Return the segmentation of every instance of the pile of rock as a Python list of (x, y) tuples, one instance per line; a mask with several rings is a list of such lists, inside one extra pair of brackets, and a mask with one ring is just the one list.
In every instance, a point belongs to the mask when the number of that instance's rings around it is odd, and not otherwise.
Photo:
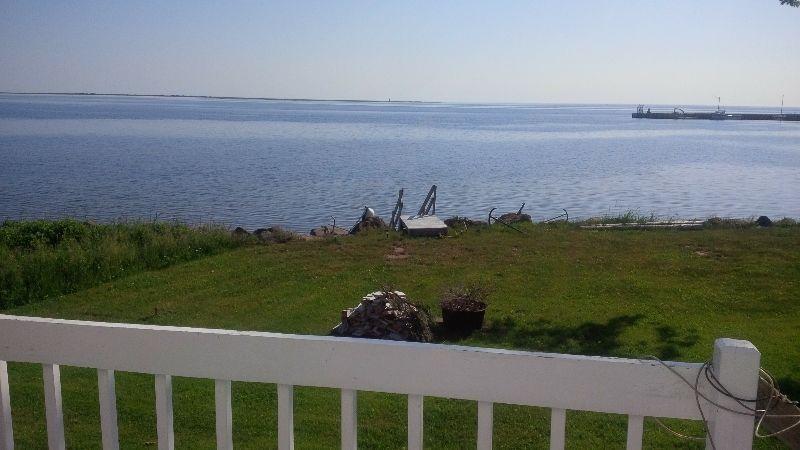
[(342, 228), (337, 226), (328, 225), (325, 225), (315, 228), (310, 231), (310, 235), (316, 237), (323, 237), (344, 236), (349, 235), (348, 230)]
[(514, 223), (527, 222), (531, 222), (532, 220), (531, 216), (527, 214), (519, 212), (515, 212), (513, 213), (508, 213), (501, 215), (499, 219), (504, 222), (509, 224)]
[(466, 217), (455, 216), (444, 220), (444, 222), (448, 227), (453, 228), (461, 228), (480, 227), (488, 225), (485, 221), (470, 219)]
[(301, 239), (301, 236), (291, 231), (278, 226), (272, 226), (274, 227), (256, 229), (252, 234), (242, 227), (236, 227), (231, 233), (235, 239), (246, 240), (254, 237), (261, 242), (272, 243), (284, 243), (293, 240)]
[(358, 223), (350, 230), (350, 234), (356, 234), (360, 232), (372, 229), (383, 230), (388, 229), (388, 226), (384, 220), (377, 216), (372, 216), (370, 217), (362, 217)]
[(432, 340), (431, 320), (427, 312), (408, 301), (406, 295), (399, 291), (378, 291), (365, 296), (357, 307), (341, 311), (341, 323), (334, 328), (331, 333), (338, 336), (343, 336), (402, 341), (428, 342)]
[(252, 233), (259, 239), (264, 242), (273, 243), (283, 243), (301, 238), (298, 234), (279, 226), (272, 226), (274, 227), (263, 228), (259, 228)]

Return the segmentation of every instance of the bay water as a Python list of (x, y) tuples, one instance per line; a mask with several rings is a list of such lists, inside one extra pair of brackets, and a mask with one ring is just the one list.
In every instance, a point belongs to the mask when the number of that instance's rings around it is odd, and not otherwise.
[[(651, 120), (631, 119), (635, 105), (461, 104), (385, 102), (305, 101), (69, 95), (31, 95), (1, 94), (0, 99), (0, 220), (71, 217), (96, 221), (174, 219), (195, 224), (212, 222), (248, 228), (282, 225), (303, 232), (322, 224), (352, 225), (366, 204), (388, 219), (400, 188), (405, 188), (405, 212), (415, 213), (432, 183), (438, 186), (437, 214), (442, 217), (458, 215), (484, 219), (493, 206), (500, 212), (516, 211), (524, 201), (526, 210), (538, 221), (568, 211), (572, 219), (632, 211), (674, 218), (739, 217), (800, 217), (800, 123), (761, 121)], [(774, 111), (768, 108), (727, 108), (737, 112)]]

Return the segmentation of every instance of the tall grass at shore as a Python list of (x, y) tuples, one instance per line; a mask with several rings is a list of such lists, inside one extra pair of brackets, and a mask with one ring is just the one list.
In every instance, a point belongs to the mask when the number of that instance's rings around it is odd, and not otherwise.
[(239, 246), (244, 242), (235, 238), (223, 227), (210, 225), (193, 227), (178, 223), (150, 222), (137, 222), (106, 224), (96, 224), (72, 220), (7, 221), (0, 225), (0, 309), (62, 295), (144, 270), (161, 268)]

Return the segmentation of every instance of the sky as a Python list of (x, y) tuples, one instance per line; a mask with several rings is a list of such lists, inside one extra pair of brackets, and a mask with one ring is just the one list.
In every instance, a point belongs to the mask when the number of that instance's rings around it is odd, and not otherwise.
[(293, 98), (444, 101), (448, 102), (714, 104), (718, 95), (726, 105), (779, 105), (783, 94), (787, 106), (800, 106), (800, 9), (781, 6), (777, 0), (672, 0), (412, 1), (302, 1), (162, 1), (0, 0), (0, 92), (79, 92), (169, 94)]

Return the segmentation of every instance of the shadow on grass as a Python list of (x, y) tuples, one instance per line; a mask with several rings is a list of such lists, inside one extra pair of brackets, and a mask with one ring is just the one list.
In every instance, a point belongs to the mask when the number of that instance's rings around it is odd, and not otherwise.
[(463, 330), (455, 330), (445, 327), (442, 322), (438, 322), (433, 325), (432, 330), (434, 337), (434, 342), (440, 343), (455, 342), (461, 341), (469, 337), (476, 332)]
[[(589, 321), (573, 327), (555, 324), (548, 320), (541, 319), (531, 322), (521, 321), (511, 317), (506, 317), (493, 321), (481, 330), (472, 332), (460, 332), (446, 329), (440, 322), (434, 328), (435, 342), (458, 342), (471, 337), (478, 343), (525, 350), (587, 355), (637, 357), (642, 355), (632, 355), (621, 351), (622, 344), (620, 338), (625, 330), (637, 324), (645, 316), (638, 314), (612, 317), (604, 323)], [(686, 350), (697, 344), (699, 336), (696, 330), (681, 331), (669, 325), (661, 325), (654, 329), (656, 340), (650, 352), (663, 360), (679, 360)], [(789, 381), (788, 386), (795, 386), (796, 394), (800, 394), (800, 383)], [(646, 342), (640, 344), (649, 347)]]
[[(637, 323), (644, 316), (638, 315), (622, 315), (609, 319), (606, 323), (586, 322), (574, 327), (558, 325), (546, 320), (538, 320), (532, 323), (520, 322), (513, 318), (508, 317), (493, 321), (489, 326), (478, 332), (474, 333), (474, 337), (485, 343), (512, 347), (518, 349), (577, 354), (598, 355), (615, 355), (621, 346), (620, 336), (625, 329)], [(437, 335), (437, 340), (457, 341), (466, 337), (452, 334), (440, 329)]]
[(695, 330), (689, 330), (686, 335), (682, 336), (672, 327), (667, 325), (663, 325), (656, 328), (656, 332), (658, 337), (658, 343), (656, 351), (657, 356), (663, 360), (673, 360), (682, 355), (682, 349), (688, 348), (693, 346), (699, 341), (699, 336)]
[(783, 377), (776, 380), (778, 386), (781, 392), (787, 396), (792, 400), (800, 400), (800, 382), (792, 378), (787, 377)]

